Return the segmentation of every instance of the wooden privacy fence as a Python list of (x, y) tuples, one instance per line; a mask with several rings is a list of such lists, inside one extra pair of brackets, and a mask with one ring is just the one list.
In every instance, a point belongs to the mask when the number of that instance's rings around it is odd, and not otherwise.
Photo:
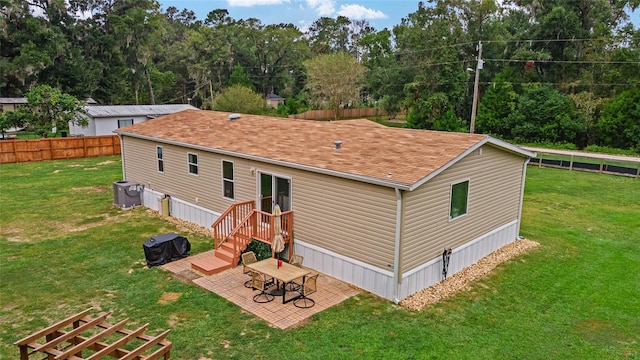
[(92, 157), (114, 155), (118, 155), (121, 153), (119, 136), (115, 135), (106, 135), (102, 136), (90, 136), (20, 140), (16, 139), (0, 141), (0, 163), (11, 163), (66, 159)]
[[(379, 115), (386, 115), (386, 113), (383, 109), (371, 108), (350, 108), (348, 109), (341, 109), (340, 114), (340, 118), (358, 118), (371, 117)], [(311, 110), (300, 114), (289, 115), (289, 118), (297, 119), (312, 120), (333, 119), (335, 118), (335, 114), (334, 110)]]

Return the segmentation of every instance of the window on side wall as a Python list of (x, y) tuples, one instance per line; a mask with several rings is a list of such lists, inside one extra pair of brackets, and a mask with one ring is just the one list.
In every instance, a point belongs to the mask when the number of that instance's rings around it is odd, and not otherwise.
[(231, 200), (235, 200), (234, 181), (234, 166), (233, 162), (226, 161), (222, 161), (223, 187), (223, 197)]
[(188, 164), (189, 174), (196, 175), (198, 175), (198, 154), (188, 153)]
[(128, 126), (133, 125), (133, 119), (125, 119), (123, 120), (118, 120), (118, 128), (120, 128)]
[(468, 208), (469, 182), (469, 180), (465, 180), (463, 181), (451, 184), (450, 197), (450, 203), (449, 220), (452, 220), (467, 214)]
[(162, 146), (158, 146), (156, 147), (157, 161), (157, 171), (163, 173), (164, 171), (163, 152), (163, 148)]

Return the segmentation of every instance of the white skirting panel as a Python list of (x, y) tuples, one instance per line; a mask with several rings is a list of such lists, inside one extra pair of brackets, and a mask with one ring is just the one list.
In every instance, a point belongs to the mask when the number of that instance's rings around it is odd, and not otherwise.
[(142, 205), (148, 208), (156, 211), (160, 211), (160, 199), (165, 195), (161, 193), (147, 188), (144, 188), (142, 195)]
[[(368, 264), (352, 259), (305, 242), (299, 239), (294, 239), (294, 252), (304, 256), (304, 266), (351, 284), (391, 301), (399, 301), (434, 284), (443, 280), (442, 273), (442, 257), (433, 259), (422, 266), (403, 274), (397, 299), (394, 298), (394, 290), (393, 271), (373, 267)], [(518, 221), (513, 221), (478, 238), (464, 245), (452, 250), (448, 271), (449, 276), (471, 265), (492, 252), (514, 241), (517, 237)]]
[[(170, 216), (196, 224), (205, 227), (210, 227), (221, 214), (177, 198), (171, 197), (169, 204), (169, 212)], [(143, 194), (143, 206), (158, 211), (160, 204), (160, 199), (164, 197), (164, 194), (145, 188)]]
[[(518, 221), (515, 220), (457, 248), (453, 249), (450, 257), (447, 275), (448, 277), (459, 271), (473, 264), (482, 258), (496, 250), (516, 240), (518, 235)], [(403, 274), (402, 285), (401, 283), (399, 298), (403, 299), (428, 287), (443, 280), (442, 272), (443, 268), (442, 256), (440, 256), (417, 268)]]
[(393, 300), (393, 272), (373, 267), (370, 265), (338, 254), (305, 242), (299, 239), (294, 239), (294, 253), (299, 254), (304, 256), (304, 266), (315, 270), (356, 286), (384, 298)]
[(207, 209), (182, 200), (171, 197), (170, 200), (170, 215), (174, 217), (194, 223), (204, 227), (210, 227), (220, 215), (220, 214)]

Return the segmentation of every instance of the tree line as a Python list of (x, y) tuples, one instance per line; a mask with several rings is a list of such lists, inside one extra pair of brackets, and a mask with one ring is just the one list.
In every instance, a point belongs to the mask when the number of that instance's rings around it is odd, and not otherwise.
[[(240, 96), (277, 94), (287, 99), (285, 105), (277, 110), (282, 115), (301, 112), (307, 109), (376, 106), (392, 116), (405, 110), (407, 127), (454, 131), (469, 131), (476, 71), (478, 75), (478, 104), (475, 130), (511, 141), (562, 143), (582, 147), (594, 145), (640, 150), (640, 30), (630, 22), (628, 11), (640, 8), (640, 0), (504, 0), (446, 0), (421, 2), (394, 27), (376, 30), (365, 20), (321, 17), (305, 30), (287, 23), (265, 25), (258, 19), (233, 19), (225, 9), (213, 9), (205, 19), (197, 19), (192, 10), (170, 7), (163, 11), (156, 0), (72, 0), (68, 1), (26, 0), (0, 0), (2, 35), (0, 39), (0, 93), (2, 97), (22, 96), (43, 83), (80, 99), (91, 97), (101, 104), (190, 103), (201, 108), (218, 108)], [(478, 46), (481, 42), (483, 65), (478, 69)]]

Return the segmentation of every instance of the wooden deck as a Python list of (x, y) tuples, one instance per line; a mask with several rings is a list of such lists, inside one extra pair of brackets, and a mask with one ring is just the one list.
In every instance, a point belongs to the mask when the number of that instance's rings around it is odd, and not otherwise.
[(317, 280), (318, 291), (309, 297), (316, 301), (315, 307), (304, 309), (297, 308), (291, 303), (283, 304), (278, 297), (273, 301), (265, 304), (255, 303), (252, 298), (257, 293), (251, 289), (244, 287), (244, 283), (250, 278), (241, 272), (243, 267), (239, 266), (213, 275), (206, 275), (198, 272), (192, 268), (191, 263), (202, 258), (209, 258), (213, 256), (213, 250), (163, 265), (162, 268), (173, 273), (179, 279), (188, 283), (193, 283), (217, 294), (247, 311), (263, 319), (273, 326), (282, 329), (293, 328), (302, 324), (314, 314), (340, 303), (345, 300), (362, 292), (362, 290), (321, 273)]
[(254, 239), (271, 246), (274, 238), (274, 231), (277, 227), (289, 249), (289, 257), (291, 257), (293, 248), (292, 244), (293, 222), (293, 211), (281, 212), (277, 217), (273, 214), (255, 209), (255, 201), (251, 200), (232, 204), (212, 225), (215, 251), (207, 257), (200, 257), (196, 260), (191, 262), (193, 270), (208, 275), (212, 275), (236, 266), (239, 262), (241, 254)]

